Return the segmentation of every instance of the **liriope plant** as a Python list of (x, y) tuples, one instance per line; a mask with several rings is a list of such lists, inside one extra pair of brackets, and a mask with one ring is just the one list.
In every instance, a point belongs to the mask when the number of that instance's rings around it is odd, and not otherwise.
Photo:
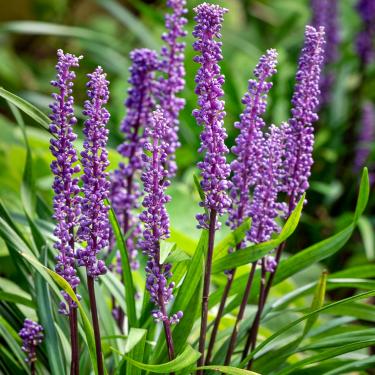
[[(373, 306), (359, 302), (375, 296), (374, 270), (355, 266), (328, 276), (323, 269), (317, 281), (299, 284), (298, 273), (339, 251), (348, 242), (367, 204), (369, 189), (367, 169), (363, 170), (355, 211), (345, 227), (332, 236), (284, 258), (290, 236), (296, 231), (306, 199), (313, 159), (314, 129), (320, 97), (319, 83), (324, 49), (324, 28), (307, 26), (297, 72), (290, 119), (279, 125), (267, 125), (263, 118), (277, 63), (277, 51), (270, 48), (260, 59), (243, 99), (244, 111), (235, 125), (239, 132), (232, 150), (233, 162), (229, 162), (225, 128), (224, 77), (220, 69), (222, 54), (221, 30), (227, 10), (215, 4), (202, 3), (195, 8), (194, 49), (199, 67), (195, 81), (198, 104), (191, 117), (191, 126), (201, 125), (201, 160), (197, 166), (201, 175), (194, 178), (201, 211), (196, 217), (201, 239), (195, 241), (187, 236), (170, 238), (172, 228), (167, 209), (175, 203), (168, 192), (176, 173), (175, 152), (178, 147), (178, 118), (185, 102), (178, 95), (184, 87), (184, 48), (186, 1), (170, 0), (166, 3), (173, 10), (166, 18), (167, 33), (162, 37), (166, 45), (159, 54), (146, 48), (131, 51), (130, 88), (126, 102), (127, 114), (121, 126), (125, 139), (118, 149), (123, 159), (110, 175), (107, 170), (111, 153), (107, 146), (109, 111), (105, 108), (109, 98), (108, 80), (101, 66), (88, 75), (87, 96), (84, 106), (83, 144), (79, 144), (74, 106), (73, 84), (81, 57), (58, 50), (57, 76), (51, 85), (56, 88), (49, 119), (30, 103), (1, 88), (0, 95), (7, 100), (23, 133), (26, 146), (26, 160), (21, 191), (24, 213), (16, 215), (8, 210), (7, 203), (0, 202), (0, 232), (19, 274), (19, 287), (12, 280), (2, 284), (0, 294), (1, 369), (5, 373), (100, 374), (206, 374), (220, 372), (230, 374), (297, 374), (306, 371), (322, 374), (339, 374), (356, 369), (371, 368), (375, 360), (363, 350), (375, 344), (372, 330), (365, 322), (373, 320)], [(21, 111), (50, 131), (54, 198), (52, 208), (36, 192), (31, 147)], [(342, 287), (354, 288), (357, 292), (337, 301), (328, 301), (326, 291)], [(291, 281), (297, 282), (277, 291), (283, 293), (272, 300), (272, 290)], [(227, 236), (218, 237), (224, 226), (229, 227)]]

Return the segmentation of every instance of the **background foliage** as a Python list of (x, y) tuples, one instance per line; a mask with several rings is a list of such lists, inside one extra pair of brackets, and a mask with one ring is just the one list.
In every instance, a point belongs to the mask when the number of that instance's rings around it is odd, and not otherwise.
[[(99, 64), (108, 72), (111, 83), (110, 124), (111, 168), (115, 168), (119, 160), (115, 148), (121, 141), (119, 125), (125, 113), (123, 103), (127, 87), (129, 61), (128, 54), (135, 47), (160, 48), (163, 23), (164, 1), (64, 0), (16, 0), (0, 3), (0, 85), (30, 102), (47, 114), (57, 49), (84, 55), (75, 88), (77, 109), (83, 105), (85, 76)], [(290, 255), (350, 227), (359, 185), (359, 175), (353, 172), (353, 156), (359, 124), (358, 110), (365, 100), (375, 101), (375, 65), (370, 66), (364, 78), (359, 71), (359, 62), (354, 50), (354, 38), (360, 27), (360, 20), (354, 9), (354, 0), (340, 2), (341, 43), (339, 60), (333, 68), (336, 78), (331, 104), (322, 110), (316, 133), (315, 160), (307, 204), (298, 229), (289, 241), (287, 250)], [(299, 50), (302, 44), (304, 26), (311, 18), (308, 0), (217, 0), (230, 9), (223, 28), (223, 71), (225, 75), (226, 127), (229, 134), (228, 145), (232, 145), (237, 133), (233, 126), (242, 110), (241, 99), (258, 58), (268, 48), (276, 48), (279, 53), (278, 71), (270, 97), (266, 121), (278, 124), (289, 117), (290, 103)], [(338, 301), (375, 288), (374, 194), (370, 195), (367, 214), (361, 217), (352, 236), (342, 243), (339, 251), (322, 250), (321, 255), (294, 261), (287, 265), (272, 293), (276, 306), (261, 328), (260, 336), (263, 340), (308, 312), (316, 282), (325, 268), (329, 272), (326, 301)], [(0, 198), (20, 233), (12, 239), (20, 238), (40, 250), (34, 254), (47, 265), (47, 252), (38, 246), (51, 231), (51, 224), (48, 220), (51, 198), (50, 152), (48, 148), (49, 134), (28, 116), (23, 116), (32, 160), (25, 166), (27, 149), (23, 132), (6, 101), (0, 100)], [(361, 300), (334, 307), (319, 317), (317, 325), (306, 333), (307, 340), (290, 347), (283, 345), (285, 337), (281, 336), (278, 343), (290, 363), (299, 363), (305, 358), (320, 354), (314, 369), (282, 368), (282, 361), (270, 362), (272, 349), (259, 357), (254, 368), (261, 373), (294, 374), (342, 374), (333, 369), (350, 364), (353, 359), (368, 362), (364, 367), (370, 368), (375, 360), (367, 357), (369, 342), (374, 336), (375, 309), (368, 298), (366, 304)], [(172, 241), (177, 243), (179, 261), (175, 270), (176, 281), (182, 277), (190, 262), (200, 235), (194, 219), (198, 206), (199, 197), (193, 183), (200, 129), (190, 115), (196, 104), (194, 77), (197, 67), (192, 61), (192, 9), (199, 1), (188, 0), (189, 18), (186, 57), (186, 88), (182, 96), (188, 101), (181, 117), (180, 137), (183, 144), (177, 155), (179, 173), (170, 190), (173, 202), (168, 208), (171, 217)], [(22, 271), (23, 263), (14, 260), (14, 251), (28, 252), (18, 243), (9, 244), (0, 238), (0, 310), (1, 361), (14, 361), (14, 369), (21, 372), (24, 367), (16, 335), (24, 315), (34, 318), (43, 314), (53, 314), (56, 320), (64, 356), (68, 355), (64, 334), (66, 322), (55, 313), (56, 304), (51, 302), (50, 311), (44, 312), (37, 307), (53, 298), (39, 273), (32, 288)], [(103, 319), (107, 355), (111, 345), (122, 353), (124, 341), (111, 338), (117, 331), (107, 322), (110, 312), (104, 303), (100, 307)], [(352, 356), (321, 362), (323, 353), (352, 344)], [(100, 286), (114, 294), (125, 304), (120, 283), (109, 276)], [(27, 217), (27, 190), (24, 186), (32, 186), (31, 194), (37, 201), (38, 217)], [(212, 295), (215, 302), (226, 277), (219, 271), (213, 277), (218, 290)], [(222, 332), (230, 331), (235, 317), (228, 313), (223, 321)], [(144, 331), (130, 332), (138, 346), (146, 338)], [(134, 280), (138, 290), (142, 290), (142, 273), (134, 273)], [(42, 365), (47, 366), (49, 348), (47, 344), (43, 349)], [(136, 356), (129, 337), (126, 351)], [(247, 266), (241, 266), (237, 279), (249, 271)], [(83, 362), (82, 372), (87, 374), (88, 357)], [(219, 240), (229, 234), (225, 228), (219, 235)], [(62, 357), (55, 362), (56, 374), (62, 361)], [(298, 331), (292, 326), (290, 332), (298, 336)], [(120, 361), (121, 355), (114, 355), (113, 361)], [(10, 301), (10, 294), (18, 296), (16, 300)], [(160, 351), (158, 360), (166, 357)], [(242, 289), (238, 280), (237, 291)], [(231, 305), (236, 308), (236, 298)], [(197, 338), (192, 334), (191, 343)]]

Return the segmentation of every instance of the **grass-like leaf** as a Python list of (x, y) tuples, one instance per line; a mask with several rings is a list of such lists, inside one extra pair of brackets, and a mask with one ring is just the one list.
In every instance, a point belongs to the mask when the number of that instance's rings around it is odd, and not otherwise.
[(140, 369), (156, 373), (167, 374), (171, 372), (174, 372), (182, 370), (190, 366), (195, 363), (200, 356), (200, 353), (195, 350), (189, 345), (187, 345), (184, 351), (173, 360), (166, 363), (154, 365), (152, 364), (147, 364), (137, 361), (133, 359), (128, 356), (125, 356), (126, 360), (136, 367)]
[(0, 97), (2, 97), (6, 100), (14, 105), (33, 119), (38, 123), (41, 127), (49, 132), (49, 125), (50, 121), (48, 117), (44, 113), (34, 106), (25, 100), (1, 87), (0, 88)]
[(272, 240), (248, 247), (222, 257), (213, 262), (212, 273), (218, 273), (226, 270), (235, 268), (255, 261), (262, 258), (264, 256), (270, 251), (274, 249), (292, 235), (298, 224), (301, 214), (304, 200), (304, 196), (303, 196), (287, 221), (278, 237)]
[(126, 312), (128, 317), (129, 323), (131, 327), (138, 327), (138, 323), (136, 314), (135, 297), (135, 290), (131, 270), (128, 253), (125, 241), (117, 219), (113, 209), (111, 206), (109, 213), (109, 217), (110, 221), (116, 240), (117, 245), (119, 249), (121, 257), (122, 269), (124, 282), (124, 286), (126, 306)]

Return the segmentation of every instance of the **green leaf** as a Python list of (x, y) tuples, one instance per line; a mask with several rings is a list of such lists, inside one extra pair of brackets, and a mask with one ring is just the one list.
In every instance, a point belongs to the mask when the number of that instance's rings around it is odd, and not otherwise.
[(375, 363), (375, 356), (373, 356), (363, 359), (357, 359), (350, 363), (337, 367), (333, 370), (328, 371), (321, 375), (340, 375), (348, 373), (353, 371), (355, 372), (366, 369), (373, 368), (373, 364)]
[(153, 35), (149, 30), (149, 29), (145, 27), (141, 21), (140, 21), (130, 12), (123, 6), (117, 2), (113, 0), (96, 0), (97, 3), (109, 12), (112, 16), (116, 18), (133, 33), (134, 33), (140, 41), (146, 46), (153, 49), (158, 49), (158, 44), (157, 44)]
[(300, 361), (296, 362), (280, 371), (275, 374), (280, 375), (286, 375), (291, 373), (295, 370), (311, 364), (323, 361), (343, 354), (348, 353), (364, 348), (371, 346), (375, 343), (375, 339), (372, 339), (346, 345), (337, 348), (324, 350), (323, 352), (313, 355)]
[(7, 32), (26, 34), (49, 35), (54, 35), (60, 37), (69, 37), (82, 39), (106, 45), (115, 46), (119, 47), (119, 41), (107, 34), (80, 27), (66, 26), (47, 22), (27, 21), (14, 21), (12, 22), (3, 23), (0, 28), (0, 31)]
[(23, 205), (23, 207), (28, 217), (32, 218), (35, 214), (36, 201), (35, 188), (35, 184), (34, 177), (32, 171), (33, 166), (32, 163), (32, 156), (30, 147), (27, 136), (26, 129), (22, 116), (18, 108), (14, 104), (10, 103), (9, 104), (12, 112), (17, 122), (21, 129), (26, 147), (26, 158), (22, 181), (21, 188), (21, 198)]
[[(173, 314), (183, 310), (184, 315), (179, 324), (174, 327), (172, 333), (175, 343), (176, 352), (181, 350), (191, 332), (191, 329), (195, 321), (197, 312), (200, 307), (200, 303), (201, 293), (197, 293), (200, 289), (200, 283), (203, 275), (204, 263), (204, 254), (207, 248), (208, 240), (208, 230), (203, 230), (196, 249), (183, 282), (178, 291), (171, 310)], [(157, 343), (155, 352), (153, 357), (154, 361), (158, 362), (166, 358), (167, 352), (165, 338), (161, 334)]]
[(134, 360), (128, 356), (125, 356), (126, 360), (136, 367), (143, 370), (150, 371), (156, 373), (167, 374), (171, 372), (176, 372), (182, 370), (195, 363), (200, 356), (200, 353), (195, 350), (189, 345), (187, 345), (184, 351), (174, 359), (166, 363), (155, 365), (147, 364)]
[(211, 366), (206, 366), (198, 367), (197, 370), (199, 369), (203, 369), (211, 370), (231, 375), (260, 375), (260, 374), (247, 370), (235, 368), (235, 367), (216, 365), (209, 365)]
[(229, 269), (233, 269), (240, 266), (251, 263), (261, 258), (269, 252), (274, 249), (287, 239), (293, 233), (297, 226), (301, 215), (305, 196), (303, 196), (285, 224), (281, 232), (278, 237), (272, 240), (248, 247), (222, 257), (213, 262), (212, 273), (218, 273)]
[(274, 280), (274, 285), (301, 271), (307, 267), (329, 257), (334, 254), (345, 245), (351, 236), (354, 228), (354, 224), (351, 224), (340, 232), (329, 238), (315, 244), (303, 250), (289, 258), (281, 262)]
[[(128, 357), (139, 362), (143, 362), (144, 358), (144, 351), (146, 342), (147, 334), (147, 330), (143, 329), (135, 328), (131, 328), (130, 330), (128, 339), (126, 343), (125, 352), (130, 354), (126, 357)], [(127, 361), (126, 364), (126, 374), (142, 375), (142, 370), (134, 366), (131, 362)]]
[(359, 218), (358, 222), (358, 226), (363, 242), (366, 255), (368, 260), (370, 261), (374, 261), (375, 259), (375, 242), (374, 231), (371, 223), (369, 219), (363, 216)]
[(362, 215), (366, 207), (368, 201), (369, 195), (370, 186), (369, 184), (368, 169), (364, 167), (362, 174), (359, 191), (358, 197), (357, 204), (354, 217), (354, 222), (356, 223), (361, 215)]
[(10, 92), (1, 87), (0, 88), (0, 97), (2, 97), (6, 100), (14, 105), (33, 119), (45, 130), (49, 131), (49, 125), (50, 121), (48, 117), (44, 113), (34, 106), (25, 100)]
[(14, 293), (10, 293), (2, 291), (0, 291), (0, 301), (4, 301), (11, 302), (16, 304), (20, 304), (31, 308), (35, 308), (35, 305), (33, 301), (25, 297), (18, 295)]
[(245, 238), (246, 234), (251, 228), (251, 217), (243, 222), (240, 226), (230, 233), (221, 241), (215, 246), (214, 253), (214, 261), (219, 258), (228, 253), (229, 249), (235, 249), (237, 245), (241, 243), (241, 241)]
[[(58, 375), (64, 375), (66, 367), (62, 355), (62, 349), (58, 339), (58, 337), (54, 323), (53, 308), (57, 308), (52, 306), (50, 294), (46, 282), (38, 272), (35, 279), (36, 297), (38, 311), (38, 315), (40, 319), (40, 322), (44, 328), (44, 339), (48, 355), (48, 360), (51, 371), (51, 373)], [(47, 264), (47, 249), (45, 246), (42, 252), (41, 250), (41, 255), (42, 263)]]
[(311, 317), (324, 311), (328, 311), (341, 305), (344, 305), (351, 302), (367, 298), (375, 295), (375, 290), (372, 291), (361, 293), (354, 296), (350, 297), (344, 299), (324, 306), (314, 311), (309, 313), (287, 325), (283, 327), (279, 330), (273, 334), (257, 346), (255, 350), (252, 352), (241, 362), (240, 367), (242, 367), (246, 365), (248, 361), (252, 358), (260, 351), (280, 336), (303, 321), (308, 319)]
[(41, 276), (45, 277), (44, 271), (55, 281), (57, 285), (62, 288), (77, 305), (82, 319), (83, 327), (90, 356), (92, 365), (93, 365), (95, 374), (98, 374), (97, 367), (96, 355), (94, 339), (93, 330), (90, 321), (87, 316), (84, 310), (75, 293), (68, 282), (62, 277), (55, 272), (51, 270), (43, 265), (37, 260), (31, 256), (24, 253), (20, 254), (32, 265), (33, 265), (36, 270), (40, 272)]
[[(26, 373), (29, 371), (28, 367), (24, 360), (25, 356), (21, 349), (21, 344), (16, 331), (8, 324), (2, 316), (0, 316), (0, 336), (2, 336), (7, 344), (11, 350), (15, 358), (17, 358), (18, 362), (22, 367)], [(18, 338), (18, 341), (15, 339)]]
[(135, 290), (131, 270), (128, 253), (125, 241), (123, 236), (117, 219), (112, 207), (111, 206), (109, 213), (109, 218), (116, 240), (117, 245), (121, 255), (122, 270), (123, 274), (125, 296), (126, 306), (126, 312), (128, 317), (129, 323), (131, 327), (138, 327), (138, 323), (136, 314), (135, 299)]
[[(316, 288), (315, 291), (311, 307), (311, 311), (317, 310), (323, 306), (326, 291), (327, 279), (327, 275), (328, 275), (326, 271), (323, 271), (320, 278)], [(304, 330), (302, 336), (303, 337), (305, 337), (312, 327), (318, 318), (318, 315), (313, 315), (313, 316), (307, 319)]]

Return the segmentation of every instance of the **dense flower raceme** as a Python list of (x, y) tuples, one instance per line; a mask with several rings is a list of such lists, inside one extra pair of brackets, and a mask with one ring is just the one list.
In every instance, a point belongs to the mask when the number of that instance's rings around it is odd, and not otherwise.
[(166, 44), (161, 51), (161, 60), (159, 70), (163, 73), (158, 82), (158, 87), (157, 94), (159, 101), (169, 125), (170, 130), (167, 136), (168, 147), (166, 151), (168, 155), (168, 173), (170, 177), (174, 176), (176, 172), (175, 151), (180, 145), (178, 138), (179, 122), (179, 114), (185, 104), (185, 100), (176, 96), (184, 89), (185, 84), (184, 75), (185, 77), (184, 56), (185, 43), (178, 40), (184, 37), (188, 34), (184, 29), (187, 20), (184, 16), (187, 12), (185, 0), (167, 0), (167, 6), (172, 9), (172, 13), (166, 14), (165, 19), (167, 32), (162, 35), (162, 39)]
[(169, 237), (169, 217), (165, 205), (170, 201), (170, 197), (165, 194), (165, 190), (169, 184), (165, 162), (167, 159), (167, 134), (170, 129), (162, 111), (159, 106), (153, 114), (151, 126), (146, 129), (146, 136), (150, 139), (144, 146), (145, 152), (143, 156), (145, 167), (142, 177), (146, 194), (143, 201), (143, 205), (146, 209), (141, 213), (140, 218), (144, 224), (144, 239), (141, 243), (141, 247), (148, 258), (146, 269), (147, 275), (146, 286), (157, 309), (153, 312), (153, 316), (156, 321), (169, 321), (171, 323), (177, 323), (182, 316), (182, 312), (178, 312), (169, 318), (166, 312), (166, 306), (173, 297), (172, 293), (173, 291), (174, 283), (168, 284), (167, 280), (171, 275), (171, 265), (167, 264), (161, 264), (160, 259), (160, 241)]
[[(201, 146), (198, 152), (205, 152), (204, 161), (197, 163), (202, 175), (201, 187), (205, 193), (205, 200), (200, 204), (207, 209), (214, 210), (221, 216), (230, 206), (230, 200), (226, 191), (232, 186), (228, 179), (230, 172), (230, 168), (226, 161), (227, 148), (224, 141), (227, 137), (223, 122), (225, 116), (224, 103), (220, 98), (224, 95), (222, 88), (224, 77), (220, 72), (220, 67), (218, 63), (222, 58), (221, 47), (222, 43), (216, 40), (221, 38), (221, 26), (226, 9), (214, 4), (203, 3), (194, 9), (196, 13), (195, 20), (197, 24), (194, 29), (193, 36), (197, 39), (193, 45), (194, 49), (201, 53), (193, 59), (201, 65), (195, 78), (196, 86), (195, 92), (198, 96), (198, 103), (199, 109), (192, 111), (198, 123), (204, 127), (201, 136)], [(197, 215), (199, 227), (208, 228), (208, 219), (206, 214)]]
[(365, 65), (369, 63), (374, 59), (375, 55), (375, 46), (374, 42), (375, 36), (375, 2), (372, 0), (359, 0), (357, 4), (356, 8), (359, 14), (362, 19), (363, 25), (361, 30), (357, 37), (356, 44), (356, 48), (362, 62)]
[(19, 331), (19, 335), (22, 340), (22, 350), (27, 356), (25, 359), (26, 362), (30, 364), (36, 361), (36, 350), (37, 346), (41, 344), (43, 340), (44, 335), (43, 334), (43, 327), (37, 323), (29, 319), (25, 319), (23, 326), (23, 328)]
[(319, 85), (321, 66), (323, 60), (324, 46), (324, 27), (316, 29), (311, 26), (306, 26), (304, 47), (302, 49), (296, 76), (296, 83), (292, 100), (292, 117), (289, 121), (290, 125), (286, 132), (286, 159), (285, 163), (286, 173), (285, 184), (284, 189), (289, 197), (290, 201), (289, 208), (290, 213), (295, 207), (299, 199), (307, 189), (309, 185), (308, 180), (310, 176), (313, 162), (312, 156), (314, 140), (314, 132), (313, 123), (319, 118), (316, 112), (319, 102), (319, 96), (320, 94)]
[(361, 126), (358, 139), (358, 144), (355, 159), (355, 170), (359, 171), (365, 166), (368, 159), (370, 155), (372, 145), (375, 139), (375, 110), (373, 105), (369, 102), (364, 105), (362, 112), (362, 117)]
[(119, 168), (111, 175), (111, 201), (114, 209), (125, 232), (133, 228), (132, 234), (127, 241), (127, 246), (134, 270), (139, 266), (136, 260), (136, 252), (137, 239), (140, 234), (141, 229), (134, 215), (133, 210), (138, 207), (138, 201), (142, 194), (138, 182), (139, 176), (142, 170), (142, 156), (144, 140), (144, 130), (150, 125), (151, 113), (155, 104), (153, 99), (155, 88), (154, 82), (155, 76), (155, 72), (158, 67), (157, 52), (147, 49), (135, 49), (130, 55), (132, 62), (129, 81), (130, 87), (125, 105), (127, 109), (127, 114), (121, 126), (121, 130), (124, 135), (124, 141), (118, 148), (119, 153), (127, 160), (119, 164)]
[(326, 68), (321, 77), (320, 86), (321, 93), (320, 104), (322, 105), (328, 103), (330, 99), (331, 88), (335, 79), (335, 75), (331, 72), (327, 71), (330, 65), (337, 61), (338, 57), (338, 48), (340, 40), (339, 29), (338, 4), (338, 0), (313, 0), (311, 1), (313, 13), (312, 25), (316, 28), (323, 26), (325, 30), (326, 38), (326, 45), (324, 55), (324, 64)]
[[(73, 176), (81, 170), (77, 164), (78, 157), (73, 145), (76, 135), (72, 129), (77, 120), (74, 115), (72, 90), (75, 73), (70, 69), (79, 66), (79, 57), (69, 54), (64, 54), (62, 50), (58, 50), (58, 62), (56, 66), (57, 74), (56, 80), (50, 83), (59, 90), (52, 94), (54, 101), (49, 107), (52, 109), (50, 131), (54, 136), (50, 142), (50, 149), (55, 159), (51, 164), (51, 170), (55, 176), (53, 184), (54, 196), (54, 218), (56, 222), (54, 233), (56, 240), (54, 247), (58, 250), (56, 271), (62, 277), (75, 289), (80, 282), (75, 269), (74, 229), (77, 224), (80, 213), (80, 203), (78, 179)], [(62, 292), (70, 307), (75, 307), (75, 304), (66, 293)], [(65, 304), (61, 303), (60, 312), (67, 313)]]
[(285, 123), (279, 128), (272, 125), (268, 133), (263, 141), (262, 150), (262, 156), (259, 165), (259, 175), (262, 177), (258, 179), (254, 190), (253, 199), (250, 208), (250, 216), (252, 219), (252, 224), (249, 235), (249, 240), (254, 243), (258, 243), (268, 241), (273, 233), (278, 232), (280, 228), (275, 219), (286, 214), (287, 208), (285, 203), (278, 202), (278, 195), (282, 189), (282, 183), (284, 176), (284, 171), (283, 166), (285, 150), (285, 136), (289, 125)]
[(87, 243), (86, 247), (82, 248), (77, 251), (77, 260), (79, 265), (86, 267), (88, 275), (92, 277), (96, 277), (105, 273), (106, 269), (104, 262), (97, 259), (97, 254), (104, 248), (108, 246), (109, 233), (108, 208), (104, 201), (108, 198), (110, 185), (108, 179), (108, 173), (105, 171), (109, 164), (106, 146), (108, 135), (108, 130), (106, 126), (110, 116), (105, 106), (109, 99), (108, 82), (102, 68), (98, 67), (92, 74), (88, 74), (89, 80), (87, 87), (89, 100), (86, 100), (83, 113), (87, 118), (84, 124), (84, 131), (85, 139), (83, 145), (84, 149), (81, 153), (81, 161), (83, 168), (82, 180), (83, 184), (82, 191), (84, 196), (81, 203), (82, 211), (80, 219), (80, 226), (78, 232), (79, 239)]
[(243, 219), (249, 217), (250, 209), (250, 188), (260, 179), (260, 172), (259, 168), (263, 157), (263, 136), (262, 129), (265, 123), (261, 116), (263, 115), (266, 109), (268, 93), (272, 86), (272, 83), (268, 81), (276, 72), (277, 56), (277, 52), (272, 49), (267, 51), (266, 55), (262, 56), (254, 71), (254, 76), (257, 78), (249, 80), (248, 91), (243, 98), (242, 102), (245, 106), (245, 111), (241, 114), (239, 122), (235, 123), (235, 127), (239, 129), (240, 133), (236, 140), (236, 145), (232, 148), (232, 152), (236, 155), (236, 159), (232, 162), (231, 167), (233, 174), (232, 181), (233, 185), (230, 194), (232, 199), (232, 203), (229, 213), (228, 223), (232, 229), (236, 228), (242, 223)]

